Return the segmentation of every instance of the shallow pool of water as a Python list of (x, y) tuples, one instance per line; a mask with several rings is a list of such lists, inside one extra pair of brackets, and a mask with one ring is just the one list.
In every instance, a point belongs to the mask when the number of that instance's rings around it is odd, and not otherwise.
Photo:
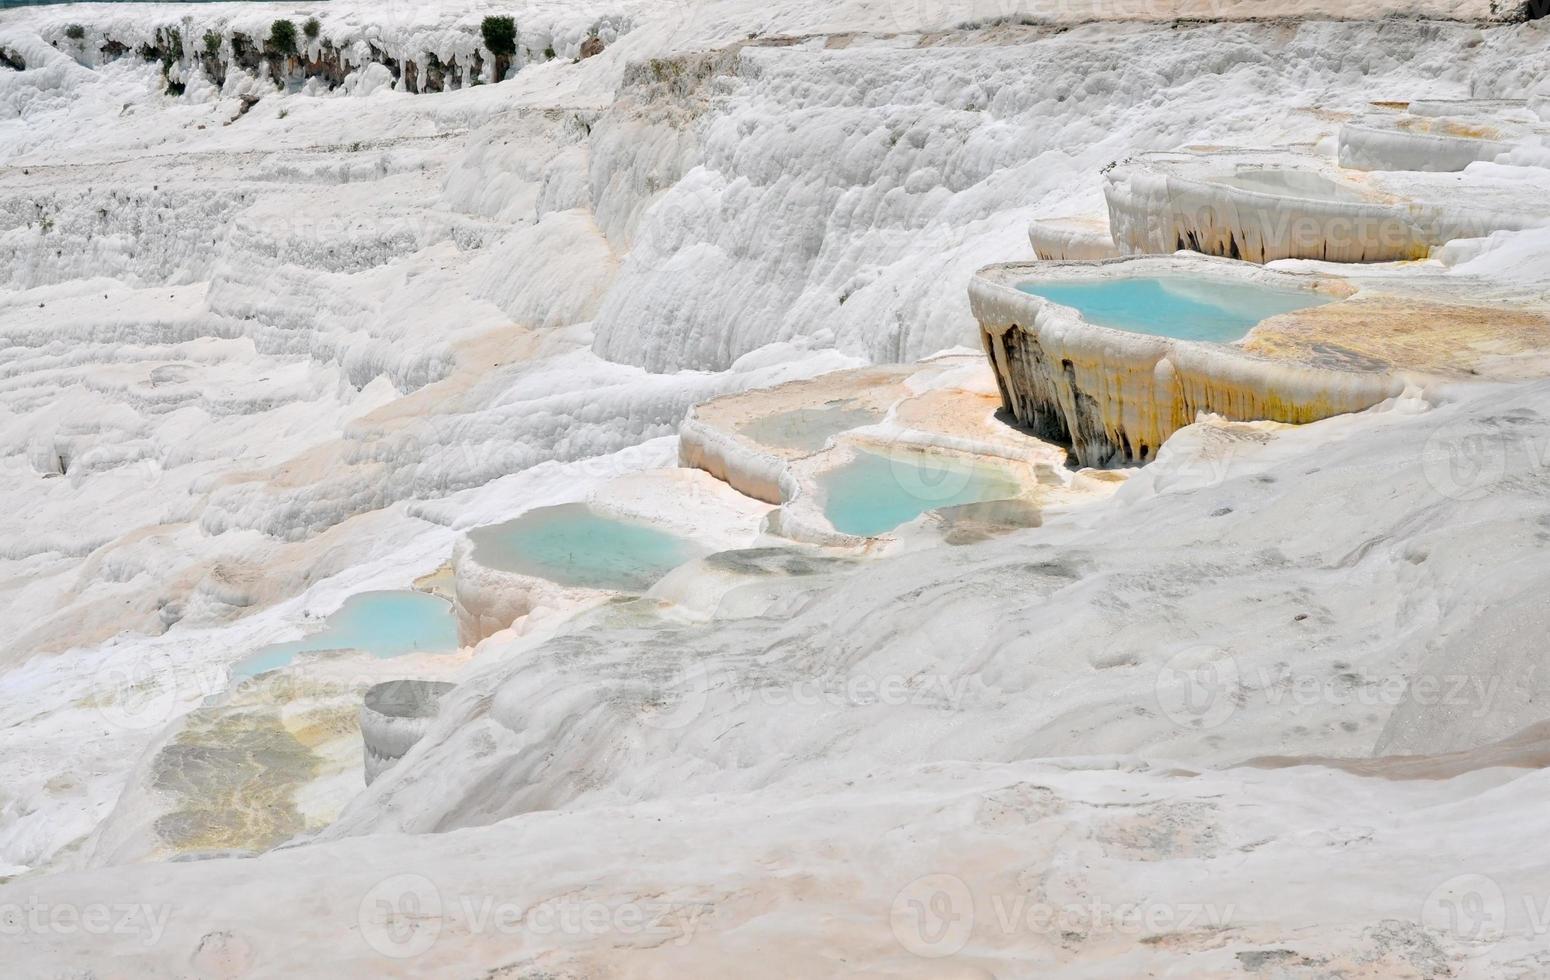
[(1272, 287), (1253, 283), (1175, 276), (1161, 277), (1131, 277), (1084, 281), (1024, 282), (1018, 290), (1077, 309), (1088, 322), (1118, 329), (1172, 338), (1227, 343), (1239, 339), (1265, 318), (1333, 301), (1329, 298), (1309, 290)]
[(630, 592), (643, 592), (670, 570), (706, 553), (688, 540), (650, 526), (600, 515), (582, 503), (534, 509), (511, 521), (470, 531), (475, 561), (488, 567), (541, 577), (563, 585)]
[(861, 451), (848, 463), (822, 474), (818, 481), (824, 496), (824, 515), (839, 532), (869, 537), (889, 531), (931, 510), (964, 504), (1015, 497), (1021, 490), (1016, 479), (1006, 471), (990, 464), (977, 464), (942, 455), (907, 451), (877, 452)]
[(351, 597), (337, 611), (326, 618), (322, 630), (303, 639), (264, 647), (239, 663), (234, 669), (235, 676), (251, 676), (290, 664), (299, 654), (329, 650), (354, 650), (384, 659), (415, 652), (449, 652), (458, 648), (457, 628), (450, 603), (438, 597), (413, 590), (392, 590), (361, 593)]
[(822, 449), (830, 437), (852, 429), (876, 423), (882, 418), (881, 414), (869, 408), (846, 403), (842, 401), (819, 408), (801, 408), (756, 418), (738, 427), (738, 432), (748, 438), (768, 446), (799, 451), (816, 452)]
[(1302, 170), (1289, 170), (1245, 168), (1224, 179), (1228, 183), (1252, 191), (1292, 197), (1357, 202), (1367, 199), (1353, 187), (1332, 180), (1320, 174)]

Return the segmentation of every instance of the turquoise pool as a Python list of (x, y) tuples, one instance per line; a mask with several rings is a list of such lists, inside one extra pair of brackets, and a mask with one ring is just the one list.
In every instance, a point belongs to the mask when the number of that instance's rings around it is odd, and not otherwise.
[(450, 603), (438, 597), (413, 590), (363, 592), (351, 597), (334, 613), (327, 617), (322, 630), (301, 640), (273, 645), (261, 649), (239, 663), (233, 670), (234, 676), (249, 677), (290, 664), (298, 654), (330, 650), (356, 650), (384, 659), (415, 652), (446, 652), (458, 649), (458, 633)]
[(990, 465), (968, 463), (952, 457), (911, 451), (874, 452), (861, 450), (851, 461), (819, 476), (819, 483), (824, 496), (824, 514), (837, 531), (860, 536), (873, 536), (891, 530), (933, 509), (1014, 497), (1021, 491), (1018, 482), (1010, 473)]
[(1227, 343), (1239, 339), (1261, 321), (1275, 315), (1332, 302), (1331, 298), (1307, 290), (1272, 287), (1253, 283), (1174, 276), (1122, 278), (1085, 281), (1027, 282), (1018, 285), (1019, 290), (1077, 309), (1088, 322), (1129, 331), (1181, 339)]
[(488, 567), (541, 577), (563, 585), (630, 592), (643, 592), (669, 571), (706, 553), (686, 539), (649, 526), (599, 515), (584, 504), (567, 504), (535, 509), (511, 521), (476, 529), (469, 534), (475, 548), (473, 559)]

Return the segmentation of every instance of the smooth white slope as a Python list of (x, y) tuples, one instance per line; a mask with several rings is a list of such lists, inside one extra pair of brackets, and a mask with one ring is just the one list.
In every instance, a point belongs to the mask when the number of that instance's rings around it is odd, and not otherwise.
[[(718, 653), (689, 631), (619, 625), (551, 642), (460, 690), (454, 715), (361, 799), (355, 814), (438, 834), (407, 837), (386, 831), (252, 858), (74, 873), (0, 886), (18, 968), (111, 962), (126, 977), (238, 964), (261, 973), (325, 969), (342, 977), (512, 970), (640, 975), (851, 973), (976, 976), (1031, 968), (1079, 977), (1161, 972), (1492, 976), (1544, 969), (1541, 773), (1489, 768), (1445, 779), (1362, 778), (1322, 768), (1200, 770), (1199, 765), (1277, 748), (1295, 752), (1380, 738), (1384, 721), (1428, 700), (1420, 638), (1478, 629), (1502, 597), (1498, 580), (1476, 575), (1488, 553), (1503, 579), (1538, 565), (1544, 461), (1523, 451), (1550, 441), (1550, 385), (1478, 394), (1435, 412), (1341, 419), (1264, 439), (1193, 429), (1106, 509), (987, 545), (897, 559), (814, 594), (789, 619), (720, 624)], [(957, 706), (925, 697), (846, 704), (855, 679), (915, 682), (935, 669), (984, 681)], [(1172, 685), (1204, 623), (1237, 661), (1233, 682), (1192, 703)], [(711, 669), (711, 695), (688, 715), (660, 663), (682, 652)], [(25, 916), (103, 905), (126, 917), (121, 931), (24, 927)], [(1502, 449), (1502, 465), (1464, 470), (1432, 437), (1461, 433)], [(1540, 655), (1537, 634), (1512, 637), (1500, 647), (1496, 678), (1533, 678)], [(1041, 601), (1039, 591), (1065, 564), (1090, 573)], [(514, 798), (524, 810), (570, 804), (493, 823)]]

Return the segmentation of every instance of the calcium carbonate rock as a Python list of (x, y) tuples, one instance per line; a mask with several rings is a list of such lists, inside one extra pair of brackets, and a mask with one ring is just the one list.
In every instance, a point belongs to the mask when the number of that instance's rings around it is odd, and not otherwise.
[(1525, 123), (1525, 118), (1532, 118), (1523, 102), (1462, 102), (1450, 103), (1412, 103), (1406, 112), (1378, 112), (1365, 114), (1343, 124), (1338, 137), (1338, 160), (1342, 167), (1359, 170), (1459, 172), (1472, 163), (1502, 159), (1517, 145), (1540, 147), (1550, 128)]
[(1321, 259), (1340, 262), (1374, 262), (1423, 258), (1434, 248), (1455, 239), (1482, 237), (1496, 231), (1525, 229), (1550, 223), (1550, 171), (1528, 168), (1474, 169), (1469, 174), (1385, 173), (1350, 174), (1315, 156), (1283, 150), (1217, 150), (1197, 152), (1146, 154), (1121, 164), (1107, 175), (1105, 188), (1114, 238), (1122, 252), (1164, 254), (1186, 250), (1262, 263), (1285, 258)]
[(453, 683), (405, 679), (386, 682), (367, 689), (359, 715), (365, 761), (364, 778), (368, 786), (384, 771), (393, 765), (426, 734), (434, 720), (441, 700), (457, 685)]
[(1053, 261), (1071, 261), (1096, 260), (1117, 257), (1120, 253), (1109, 230), (1107, 216), (1094, 216), (1050, 218), (1037, 218), (1030, 222), (1028, 233), (1030, 242), (1038, 259)]
[(1082, 264), (1009, 264), (983, 269), (970, 284), (970, 302), (981, 325), (983, 343), (996, 371), (1006, 410), (1040, 436), (1071, 444), (1074, 456), (1084, 465), (1105, 466), (1150, 461), (1170, 435), (1206, 411), (1239, 420), (1268, 419), (1286, 422), (1306, 422), (1369, 407), (1403, 390), (1401, 380), (1387, 373), (1346, 371), (1256, 356), (1230, 346), (1120, 330), (1090, 323), (1070, 308), (1018, 290), (1017, 285), (1029, 279), (1087, 281), (1171, 273), (1199, 278), (1254, 282), (1340, 297), (1350, 289), (1334, 279), (1273, 273), (1225, 263), (1159, 259)]

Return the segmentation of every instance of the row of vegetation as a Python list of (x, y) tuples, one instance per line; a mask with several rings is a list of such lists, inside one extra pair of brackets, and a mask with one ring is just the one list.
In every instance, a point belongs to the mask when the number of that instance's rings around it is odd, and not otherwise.
[[(257, 49), (250, 38), (240, 33), (231, 36), (231, 48), (235, 61), (247, 69), (256, 68), (260, 58), (269, 60), (272, 73), (279, 71), (279, 61), (300, 55), (300, 38), (315, 42), (321, 34), (321, 25), (316, 17), (304, 21), (299, 29), (294, 21), (282, 18), (271, 23), (268, 35)], [(185, 52), (179, 28), (167, 27), (156, 30), (154, 41), (138, 45), (137, 54), (146, 61), (160, 61), (169, 94), (178, 95), (184, 91), (184, 84), (177, 80), (173, 67), (183, 61)], [(495, 58), (494, 68), (497, 79), (501, 78), (517, 50), (516, 20), (509, 16), (486, 16), (481, 22), (480, 31), (485, 47)], [(211, 30), (203, 33), (201, 57), (205, 58), (205, 69), (218, 77), (224, 75), (224, 65), (219, 64), (221, 52), (226, 40), (221, 33)], [(426, 67), (438, 91), (441, 85), (440, 72), (445, 69), (431, 51), (427, 56)], [(79, 44), (87, 37), (87, 27), (80, 24), (69, 24), (64, 35)], [(112, 58), (127, 51), (121, 43), (108, 38), (101, 49)], [(553, 59), (554, 52), (545, 51), (545, 57)], [(390, 60), (390, 65), (397, 73), (397, 65)], [(471, 83), (477, 85), (480, 79), (474, 78)]]
[[(513, 56), (516, 50), (516, 31), (514, 19), (509, 16), (486, 16), (481, 23), (481, 33), (485, 46), (492, 54), (500, 56)], [(285, 56), (298, 54), (297, 36), (298, 30), (293, 20), (276, 19), (271, 25), (269, 36), (265, 43), (266, 51)], [(303, 23), (299, 33), (308, 40), (317, 40), (322, 26), (316, 17), (311, 17)], [(218, 53), (222, 38), (217, 32), (209, 31), (202, 36), (206, 54), (212, 56)], [(79, 42), (85, 38), (86, 30), (82, 24), (69, 24), (65, 30), (65, 37)], [(173, 28), (171, 35), (177, 45), (177, 57), (181, 57), (182, 49), (178, 32)]]
[[(481, 23), (481, 36), (487, 49), (494, 55), (512, 56), (516, 51), (516, 30), (514, 18), (507, 16), (486, 16)], [(291, 55), (297, 52), (297, 28), (291, 20), (277, 19), (272, 24), (266, 48), (277, 53)], [(309, 40), (315, 40), (320, 32), (320, 24), (316, 18), (309, 18), (302, 26), (301, 33)]]
[[(288, 55), (297, 53), (297, 29), (293, 21), (279, 18), (272, 23), (266, 49)], [(202, 36), (206, 53), (212, 56), (218, 53), (221, 42), (221, 35), (214, 31), (208, 31)], [(320, 35), (321, 25), (316, 17), (305, 20), (300, 32), (307, 40), (314, 40)], [(82, 41), (86, 36), (86, 27), (80, 24), (72, 23), (66, 27), (64, 34), (69, 40)], [(170, 28), (170, 36), (176, 40), (179, 36), (179, 31)], [(181, 45), (179, 41), (179, 56), (181, 56)]]

